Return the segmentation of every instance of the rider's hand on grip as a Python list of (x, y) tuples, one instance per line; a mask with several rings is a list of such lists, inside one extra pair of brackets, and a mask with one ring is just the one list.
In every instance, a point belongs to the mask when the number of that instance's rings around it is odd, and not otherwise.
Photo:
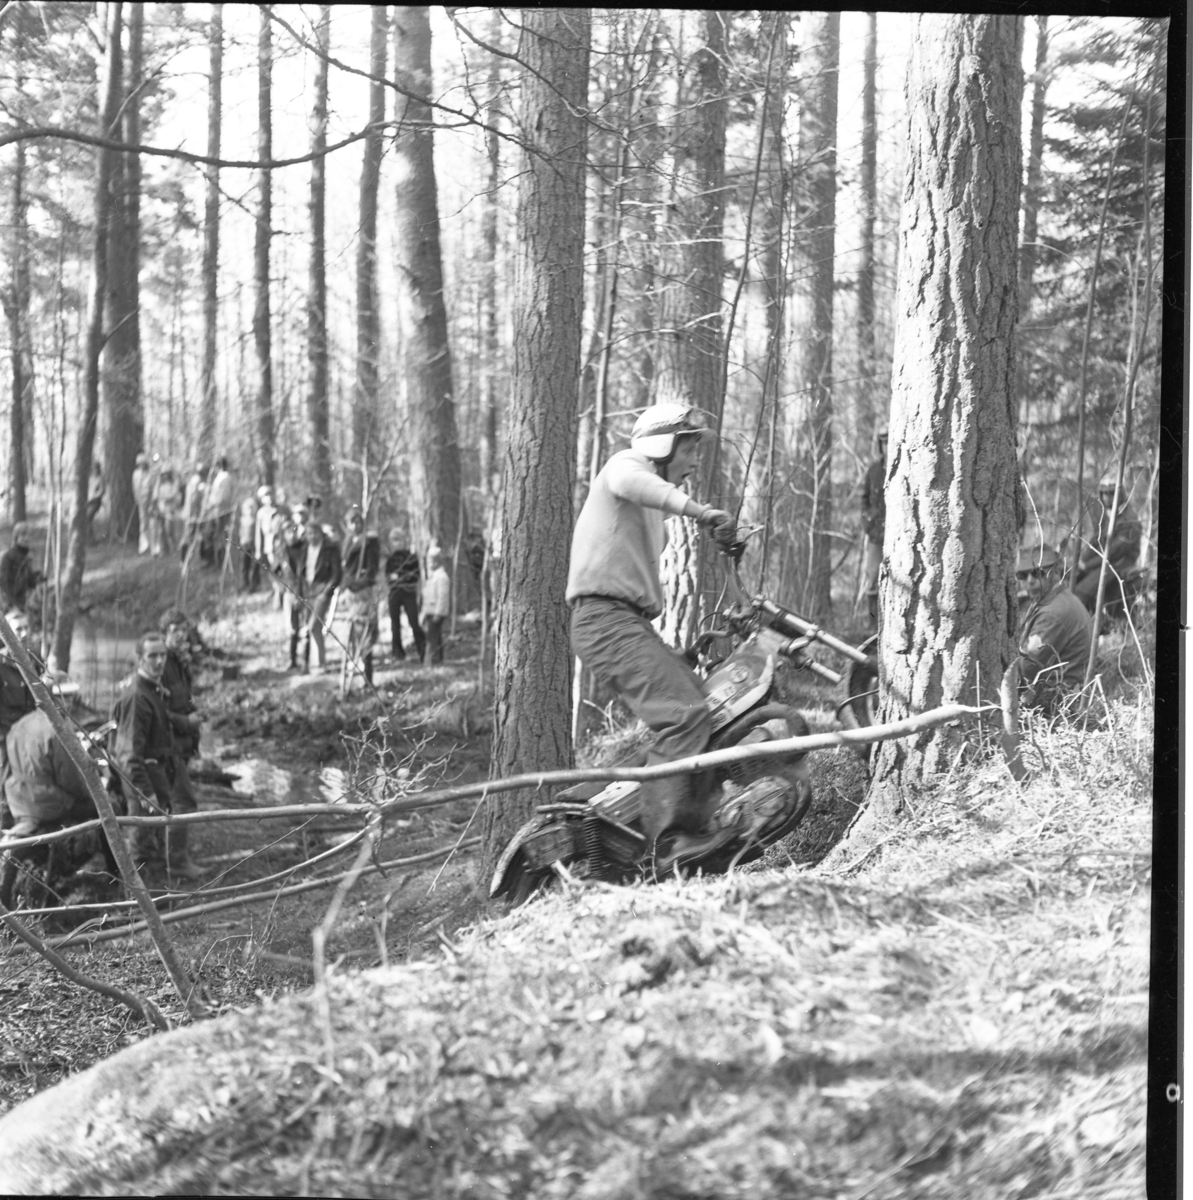
[(724, 552), (729, 552), (736, 540), (737, 531), (735, 518), (729, 513), (723, 510), (715, 509), (707, 509), (701, 516), (700, 523), (709, 528), (714, 540)]

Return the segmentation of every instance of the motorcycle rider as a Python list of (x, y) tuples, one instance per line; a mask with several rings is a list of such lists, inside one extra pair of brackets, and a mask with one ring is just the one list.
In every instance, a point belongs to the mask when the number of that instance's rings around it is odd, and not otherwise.
[[(686, 517), (709, 529), (720, 548), (728, 549), (735, 541), (736, 525), (731, 513), (693, 500), (681, 487), (697, 464), (701, 443), (716, 436), (696, 409), (675, 403), (645, 408), (632, 429), (630, 447), (611, 456), (594, 481), (574, 528), (566, 596), (571, 609), (570, 637), (573, 651), (656, 735), (647, 757), (648, 766), (669, 762), (703, 752), (712, 731), (710, 714), (696, 675), (680, 654), (667, 647), (650, 622), (664, 609), (658, 562), (666, 539), (664, 516)], [(642, 823), (658, 867), (709, 851), (733, 836), (733, 828), (709, 830), (710, 804), (685, 774), (642, 783)], [(664, 856), (657, 849), (663, 834), (675, 835)]]

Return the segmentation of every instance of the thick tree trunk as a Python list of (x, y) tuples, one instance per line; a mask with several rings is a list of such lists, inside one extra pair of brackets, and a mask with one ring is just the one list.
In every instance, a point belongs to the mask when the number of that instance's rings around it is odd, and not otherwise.
[[(371, 76), (369, 121), (372, 127), (364, 142), (359, 193), (359, 225), (356, 268), (357, 330), (356, 377), (352, 419), (354, 461), (360, 473), (359, 487), (362, 503), (367, 503), (378, 482), (373, 476), (375, 456), (370, 454), (370, 446), (380, 419), (379, 369), (380, 347), (380, 317), (377, 282), (377, 234), (379, 189), (384, 132), (381, 127), (385, 114), (385, 78), (388, 29), (387, 6), (379, 5), (372, 8), (370, 67)], [(313, 433), (322, 439), (328, 488), (331, 475), (327, 411), (324, 407), (321, 434), (313, 428)], [(321, 470), (317, 457), (316, 475)]]
[(858, 374), (863, 402), (859, 407), (859, 442), (864, 451), (868, 451), (873, 437), (874, 423), (881, 418), (885, 407), (877, 379), (875, 324), (875, 226), (877, 210), (877, 127), (876, 97), (877, 43), (877, 13), (867, 13), (867, 27), (863, 65), (863, 109), (860, 181), (862, 217), (861, 228), (860, 264), (857, 283)]
[[(1020, 178), (1021, 20), (1006, 16), (919, 16), (908, 77), (909, 129), (898, 286), (883, 575), (881, 579), (880, 721), (894, 721), (945, 704), (997, 703), (1000, 680), (1014, 652), (1017, 471), (1013, 390)], [(952, 767), (959, 756), (979, 743), (971, 729), (941, 727), (916, 738), (886, 742), (876, 751), (869, 811), (858, 830), (859, 839), (870, 836), (899, 810), (903, 794)]]
[[(572, 764), (569, 712), (571, 661), (565, 592), (570, 543), (582, 319), (587, 88), (590, 50), (590, 15), (588, 9), (525, 9), (518, 57), (525, 65), (518, 133), (527, 145), (520, 162), (514, 288), (514, 377), (509, 407), (502, 494), (503, 558), (499, 599), (492, 773), (499, 777), (529, 770), (565, 768)], [(502, 845), (530, 813), (533, 793), (514, 793), (484, 810), (484, 883)]]
[[(137, 453), (143, 448), (144, 422), (142, 407), (139, 293), (141, 168), (139, 154), (126, 152), (115, 163), (109, 237), (108, 308), (109, 339), (104, 354), (103, 386), (107, 424), (105, 476), (110, 536), (128, 542), (138, 540), (137, 510), (131, 482)], [(142, 2), (129, 5), (127, 72), (122, 113), (123, 139), (134, 146), (140, 142), (140, 93), (144, 13)]]
[[(499, 380), (503, 377), (498, 319), (498, 208), (501, 202), (499, 190), (501, 163), (498, 123), (501, 117), (500, 94), (502, 60), (497, 52), (490, 55), (488, 78), (489, 99), (486, 109), (486, 146), (487, 168), (486, 193), (483, 199), (482, 228), (483, 291), (481, 296), (484, 394), (483, 429), (480, 453), (481, 484), (491, 505), (494, 501), (499, 481), (500, 462), (498, 456), (501, 402)], [(499, 10), (493, 9), (490, 20), (489, 44), (500, 51), (504, 18)]]
[[(655, 364), (655, 403), (678, 403), (698, 408), (719, 428), (723, 398), (722, 297), (724, 266), (722, 235), (725, 203), (725, 146), (728, 106), (724, 76), (729, 12), (710, 10), (698, 14), (682, 13), (679, 21), (699, 20), (701, 31), (686, 54), (683, 40), (669, 165), (671, 196), (666, 212), (661, 270), (664, 278)], [(671, 645), (688, 641), (699, 618), (699, 577), (701, 573), (699, 531), (692, 522), (672, 520), (662, 566), (665, 606), (659, 631)], [(720, 495), (714, 452), (709, 451), (690, 480), (690, 490), (720, 507), (729, 503)]]
[(1024, 319), (1030, 309), (1035, 265), (1038, 257), (1038, 213), (1042, 198), (1043, 130), (1046, 92), (1048, 83), (1047, 61), (1048, 43), (1047, 15), (1039, 15), (1037, 19), (1037, 43), (1033, 84), (1028, 160), (1023, 200), (1023, 220), (1022, 241), (1019, 258), (1019, 319)]
[(797, 186), (797, 206), (801, 225), (794, 238), (792, 315), (797, 369), (795, 418), (789, 426), (797, 459), (794, 573), (787, 582), (802, 608), (816, 621), (831, 617), (832, 422), (833, 414), (833, 301), (835, 229), (837, 109), (840, 13), (803, 14), (802, 74)]
[[(93, 275), (85, 350), (83, 406), (78, 426), (75, 459), (75, 501), (70, 533), (65, 579), (60, 598), (50, 666), (66, 672), (69, 668), (73, 628), (79, 605), (86, 560), (87, 538), (87, 504), (100, 395), (100, 361), (104, 343), (104, 317), (107, 286), (110, 191), (116, 152), (101, 146), (96, 149), (97, 166), (94, 211)], [(121, 97), (123, 4), (118, 0), (108, 4), (105, 55), (99, 86), (100, 103), (99, 136), (109, 139), (116, 135)]]
[[(313, 489), (322, 496), (329, 496), (332, 489), (329, 430), (327, 295), (325, 246), (326, 147), (327, 143), (329, 53), (330, 49), (330, 5), (320, 5), (319, 19), (315, 30), (317, 47), (315, 91), (311, 121), (311, 149), (312, 155), (309, 201), (311, 237), (307, 307), (307, 350), (309, 370), (307, 409), (313, 471)], [(384, 19), (385, 7), (380, 6), (373, 11)], [(360, 236), (363, 245), (367, 232), (362, 229)], [(375, 242), (375, 211), (372, 238)]]
[[(203, 321), (203, 357), (200, 390), (200, 413), (198, 451), (199, 458), (210, 464), (215, 455), (218, 410), (216, 373), (217, 361), (219, 239), (220, 231), (220, 175), (218, 166), (211, 164), (205, 167), (206, 175), (202, 257)], [(223, 3), (212, 3), (209, 30), (209, 74), (207, 154), (217, 159), (221, 154), (222, 104)]]
[[(255, 223), (254, 259), (255, 303), (252, 325), (258, 375), (256, 399), (256, 453), (259, 477), (266, 485), (274, 486), (276, 473), (276, 455), (273, 401), (270, 283), (270, 252), (272, 213), (272, 173), (268, 167), (260, 169), (258, 207)], [(271, 20), (269, 6), (265, 4), (260, 10), (258, 48), (258, 158), (264, 164), (272, 159), (272, 128), (271, 75), (272, 65)]]
[[(396, 112), (402, 126), (395, 142), (396, 174), (395, 244), (398, 270), (399, 318), (406, 374), (411, 463), (411, 518), (420, 554), (433, 542), (453, 561), (460, 536), (461, 475), (443, 283), (434, 161), (432, 112), (428, 104), (399, 95)], [(394, 8), (395, 82), (418, 97), (429, 96), (432, 87), (430, 10), (423, 5)], [(466, 572), (454, 561), (457, 586)]]

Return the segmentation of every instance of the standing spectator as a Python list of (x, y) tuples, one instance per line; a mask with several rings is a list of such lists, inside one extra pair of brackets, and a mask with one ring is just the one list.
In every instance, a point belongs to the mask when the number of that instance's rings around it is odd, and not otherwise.
[[(190, 648), (191, 622), (181, 610), (174, 608), (166, 611), (160, 623), (168, 654), (161, 678), (173, 736), (175, 752), (171, 793), (174, 813), (195, 812), (198, 806), (189, 773), (188, 761), (198, 753), (201, 723), (193, 697), (194, 690)], [(177, 878), (191, 880), (202, 878), (205, 871), (190, 858), (188, 850), (189, 828), (184, 825), (166, 830), (166, 857), (168, 873)]]
[[(36, 708), (36, 702), (19, 668), (6, 643), (0, 641), (0, 810), (3, 810), (3, 782), (7, 763), (5, 745), (5, 739), (9, 731), (24, 716)], [(6, 620), (24, 647), (30, 651), (31, 626), (27, 615), (20, 609), (12, 609), (6, 613)], [(7, 826), (7, 816), (0, 811), (0, 829)]]
[(377, 585), (380, 566), (380, 545), (378, 535), (373, 531), (366, 531), (364, 516), (359, 506), (351, 505), (344, 519), (345, 537), (343, 552), (343, 575), (341, 585), (341, 605), (350, 622), (363, 630), (363, 638), (356, 648), (358, 657), (362, 663), (365, 680), (371, 687), (373, 680), (374, 658), (373, 651), (378, 638), (378, 594)]
[[(171, 782), (174, 772), (175, 750), (171, 724), (161, 680), (168, 654), (165, 640), (159, 632), (147, 631), (137, 641), (137, 665), (135, 675), (117, 697), (113, 715), (116, 725), (114, 758), (130, 817), (156, 815), (154, 809), (170, 813), (174, 805)], [(163, 828), (157, 827), (133, 827), (130, 838), (132, 854), (137, 868), (147, 875), (160, 875), (165, 866)]]
[(881, 561), (885, 522), (885, 487), (888, 428), (885, 423), (879, 425), (875, 432), (877, 456), (868, 467), (863, 481), (862, 496), (864, 542), (862, 578), (855, 609), (860, 609), (865, 602), (872, 628), (877, 628), (878, 610), (878, 580)]
[[(1121, 582), (1137, 564), (1142, 538), (1142, 524), (1127, 499), (1130, 489), (1128, 481), (1124, 478), (1116, 511), (1114, 502), (1116, 477), (1113, 473), (1104, 477), (1099, 484), (1100, 513), (1098, 527), (1093, 539), (1078, 561), (1073, 592), (1091, 614), (1094, 610), (1102, 559), (1108, 561), (1103, 604), (1105, 609), (1118, 605), (1126, 607)], [(1114, 520), (1113, 537), (1109, 536), (1112, 516)]]
[(151, 552), (155, 557), (172, 552), (180, 537), (179, 527), (182, 504), (182, 485), (172, 467), (167, 462), (159, 473), (154, 491), (152, 514)]
[(102, 470), (102, 465), (97, 461), (92, 464), (91, 474), (89, 482), (87, 505), (85, 512), (85, 535), (88, 541), (94, 543), (94, 520), (103, 503), (105, 491), (105, 487)]
[(132, 491), (138, 514), (138, 555), (143, 555), (151, 549), (151, 508), (155, 479), (148, 457), (144, 452), (137, 454), (131, 481)]
[(306, 608), (302, 596), (302, 576), (306, 553), (306, 543), (299, 526), (292, 517), (284, 517), (281, 523), (280, 536), (281, 543), (280, 552), (274, 549), (279, 561), (276, 572), (280, 587), (280, 597), (284, 606), (290, 631), (289, 648), (289, 670), (297, 671), (301, 668), (297, 658), (298, 649), (306, 617)]
[(187, 561), (197, 550), (202, 561), (205, 551), (201, 535), (202, 531), (201, 519), (204, 506), (204, 496), (207, 484), (208, 468), (203, 463), (196, 463), (191, 476), (186, 485), (182, 513), (184, 528), (183, 537), (179, 547), (180, 555)]
[(222, 557), (226, 563), (231, 555), (231, 531), (234, 508), (233, 499), (233, 483), (228, 461), (224, 455), (216, 460), (213, 476), (204, 498), (202, 517), (204, 540), (211, 548), (211, 562), (217, 564)]
[(238, 510), (237, 537), (240, 583), (241, 590), (250, 592), (255, 591), (260, 579), (260, 567), (256, 552), (256, 546), (258, 503), (256, 496), (249, 496), (243, 500)]
[(274, 543), (278, 528), (280, 513), (274, 502), (272, 489), (267, 485), (263, 485), (257, 489), (258, 506), (256, 510), (253, 533), (252, 552), (257, 564), (258, 579), (261, 569), (269, 572), (275, 598), (281, 599), (274, 572), (277, 565), (274, 554)]
[(401, 613), (405, 613), (420, 663), (425, 657), (425, 636), (418, 617), (418, 601), (420, 570), (417, 556), (407, 547), (403, 528), (396, 526), (390, 530), (389, 541), (390, 552), (384, 565), (388, 588), (388, 602), (393, 656), (395, 660), (405, 659), (400, 627)]
[(422, 605), (422, 616), (431, 665), (441, 664), (444, 660), (443, 636), (442, 632), (444, 622), (450, 613), (451, 599), (451, 580), (444, 564), (444, 556), (438, 546), (432, 546), (427, 553), (428, 576), (423, 588)]
[(300, 587), (307, 615), (302, 633), (303, 673), (310, 673), (310, 645), (313, 638), (316, 649), (316, 668), (320, 671), (326, 666), (325, 621), (334, 593), (340, 582), (342, 574), (342, 562), (339, 544), (327, 537), (324, 528), (318, 521), (312, 520), (308, 526), (300, 579)]
[(31, 555), (31, 532), (28, 522), (19, 522), (14, 525), (12, 533), (12, 546), (0, 558), (0, 604), (5, 610), (14, 609), (26, 610), (30, 595), (45, 577), (34, 565)]

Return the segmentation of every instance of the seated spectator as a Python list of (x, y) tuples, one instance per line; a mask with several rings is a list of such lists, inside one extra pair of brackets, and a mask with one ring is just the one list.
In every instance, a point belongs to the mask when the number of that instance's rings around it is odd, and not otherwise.
[[(0, 828), (6, 828), (9, 821), (4, 799), (4, 783), (7, 767), (5, 742), (8, 732), (26, 715), (36, 709), (36, 703), (21, 671), (6, 643), (0, 641)], [(31, 627), (28, 617), (22, 610), (12, 609), (4, 617), (25, 649), (32, 653), (30, 645)], [(35, 667), (42, 668), (40, 663), (35, 657)]]
[[(185, 613), (172, 607), (162, 617), (159, 627), (165, 638), (167, 656), (160, 681), (173, 734), (175, 755), (172, 788), (173, 812), (180, 813), (197, 812), (198, 804), (189, 773), (189, 761), (198, 754), (202, 721), (196, 710), (189, 635), (192, 625)], [(179, 879), (194, 880), (205, 876), (205, 870), (192, 860), (188, 852), (189, 827), (183, 825), (166, 830), (166, 858), (168, 872)]]
[(1025, 704), (1039, 709), (1047, 715), (1054, 715), (1065, 696), (1082, 687), (1092, 642), (1092, 623), (1086, 610), (1065, 584), (1064, 567), (1056, 551), (1045, 543), (1034, 543), (1020, 549), (1016, 578), (1026, 587), (1029, 602), (1020, 631), (1020, 654), (1018, 660), (1022, 698)]

